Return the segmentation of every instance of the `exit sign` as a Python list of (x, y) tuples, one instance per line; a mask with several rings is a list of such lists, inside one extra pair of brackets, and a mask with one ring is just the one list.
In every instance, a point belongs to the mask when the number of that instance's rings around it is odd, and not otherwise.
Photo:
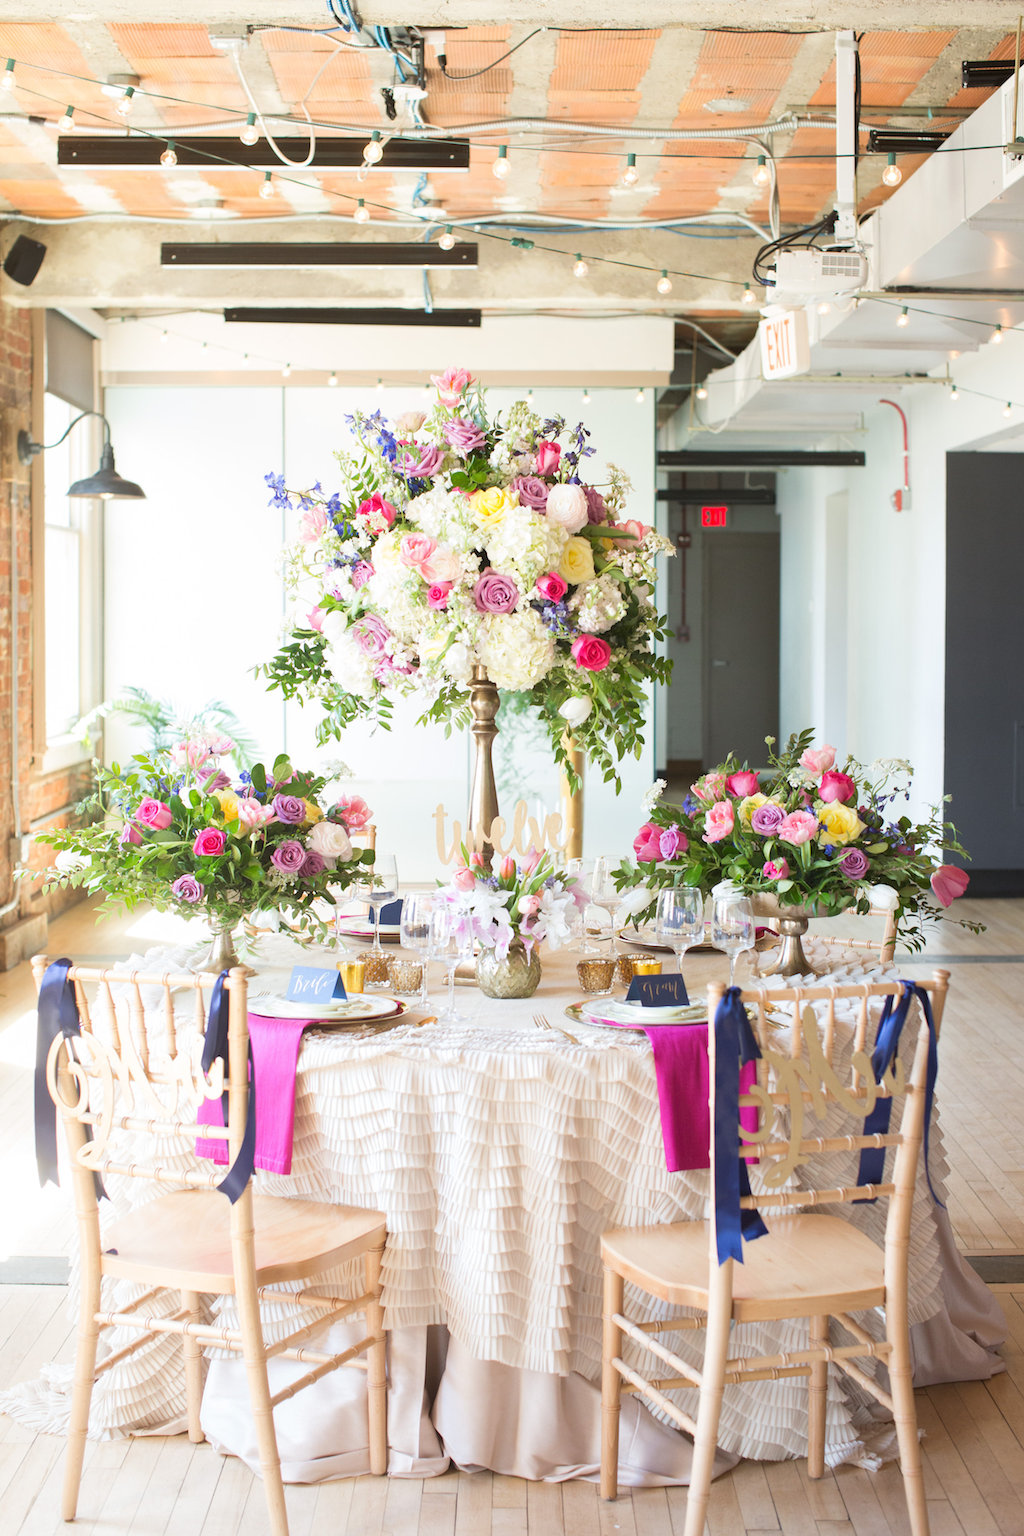
[(776, 379), (806, 372), (810, 365), (809, 343), (806, 313), (802, 310), (787, 310), (775, 309), (759, 323), (761, 350), (762, 374), (765, 379)]
[(707, 528), (724, 528), (727, 524), (727, 506), (723, 505), (715, 506), (701, 506), (701, 526)]

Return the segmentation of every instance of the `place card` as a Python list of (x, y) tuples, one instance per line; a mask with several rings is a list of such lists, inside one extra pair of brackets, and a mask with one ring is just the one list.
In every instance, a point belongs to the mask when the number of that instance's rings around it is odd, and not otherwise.
[(378, 922), (382, 925), (399, 925), (401, 918), (403, 900), (401, 898), (386, 904), (380, 908)]
[(347, 995), (342, 977), (338, 970), (307, 966), (296, 966), (292, 969), (286, 993), (286, 999), (297, 1002), (324, 1003), (335, 1000), (345, 1001)]
[(626, 994), (626, 1002), (634, 1002), (646, 1006), (666, 1007), (675, 1005), (684, 1006), (690, 1004), (683, 976), (679, 973), (668, 975), (638, 975), (633, 977)]

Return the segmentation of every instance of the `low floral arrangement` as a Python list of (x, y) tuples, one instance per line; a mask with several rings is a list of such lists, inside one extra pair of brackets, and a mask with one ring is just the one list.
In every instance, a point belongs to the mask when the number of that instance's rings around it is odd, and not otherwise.
[(534, 945), (546, 941), (553, 950), (568, 942), (577, 931), (576, 915), (588, 901), (582, 883), (557, 871), (549, 855), (532, 852), (518, 864), (510, 855), (501, 861), (497, 874), (487, 874), (480, 853), (467, 854), (463, 847), (463, 861), (448, 886), (443, 887), (440, 894), (458, 902), (471, 919), (474, 936), (486, 948), (494, 949), (497, 959), (505, 959), (513, 940), (520, 938), (529, 956)]
[(127, 767), (98, 768), (95, 799), (84, 806), (103, 818), (84, 826), (37, 834), (37, 840), (60, 850), (46, 886), (83, 886), (105, 896), (101, 911), (113, 906), (132, 908), (141, 902), (187, 914), (201, 910), (217, 922), (239, 921), (250, 913), (288, 908), (296, 914), (300, 929), (323, 936), (328, 930), (315, 905), (358, 879), (375, 857), (370, 849), (355, 849), (350, 837), (369, 823), (372, 813), (362, 798), (327, 795), (331, 779), (295, 770), (286, 756), (278, 757), (269, 773), (261, 763), (231, 779), (221, 762), (235, 745), (228, 738), (203, 735), (186, 738), (170, 750), (133, 757)]
[(543, 421), (521, 400), (501, 419), (489, 420), (482, 390), (464, 369), (433, 377), (437, 398), (430, 415), (409, 411), (392, 425), (379, 413), (347, 417), (358, 449), (337, 454), (342, 489), (327, 496), (318, 484), (299, 495), (285, 489), (283, 476), (267, 475), (275, 506), (299, 509), (300, 534), (286, 565), (292, 592), (315, 604), (262, 672), (288, 697), (317, 700), (326, 713), (318, 729), (321, 742), (360, 714), (388, 723), (393, 694), (413, 695), (422, 705), (420, 720), (468, 725), (468, 686), (476, 665), (501, 689), (525, 695), (542, 713), (556, 758), (569, 770), (565, 729), (613, 781), (620, 757), (640, 750), (650, 682), (667, 682), (671, 663), (653, 653), (667, 629), (654, 604), (655, 558), (674, 552), (668, 541), (642, 522), (622, 519), (630, 481), (613, 466), (603, 488), (583, 480), (590, 432), (581, 424), (569, 430), (561, 417)]
[[(916, 825), (893, 809), (896, 800), (909, 798), (911, 766), (902, 760), (884, 760), (866, 767), (851, 757), (837, 770), (834, 746), (813, 747), (813, 731), (793, 735), (779, 756), (774, 755), (774, 738), (767, 738), (770, 768), (763, 776), (731, 757), (694, 783), (681, 806), (660, 802), (661, 780), (647, 800), (649, 817), (634, 839), (635, 864), (624, 863), (615, 874), (618, 888), (694, 885), (706, 891), (729, 879), (750, 895), (774, 898), (781, 907), (813, 907), (821, 917), (847, 911), (892, 910), (902, 942), (912, 949), (921, 948), (923, 923), (965, 891), (969, 877), (962, 869), (940, 861), (943, 851), (966, 856), (953, 827), (935, 806), (928, 820)], [(979, 932), (979, 925), (964, 921), (963, 926)]]

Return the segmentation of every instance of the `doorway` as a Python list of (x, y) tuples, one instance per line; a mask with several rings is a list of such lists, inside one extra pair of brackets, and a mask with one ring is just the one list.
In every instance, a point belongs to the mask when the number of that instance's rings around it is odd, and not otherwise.
[(721, 762), (731, 753), (754, 768), (765, 763), (765, 736), (778, 736), (779, 700), (779, 578), (780, 536), (777, 530), (756, 532), (724, 531), (707, 535), (703, 542), (703, 759), (705, 768)]

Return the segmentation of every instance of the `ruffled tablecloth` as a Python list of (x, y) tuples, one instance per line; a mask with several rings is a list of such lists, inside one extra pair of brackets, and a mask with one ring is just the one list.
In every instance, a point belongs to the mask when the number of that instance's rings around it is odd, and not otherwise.
[[(592, 1475), (599, 1461), (600, 1235), (610, 1227), (701, 1217), (706, 1207), (708, 1175), (666, 1171), (651, 1050), (644, 1035), (568, 1023), (563, 1006), (578, 997), (571, 955), (546, 955), (541, 988), (526, 1002), (492, 1001), (467, 986), (456, 993), (465, 1025), (400, 1025), (380, 1032), (312, 1029), (304, 1037), (298, 1069), (294, 1153), (291, 1176), (257, 1175), (267, 1192), (380, 1208), (388, 1216), (383, 1295), (390, 1338), (390, 1470), (393, 1475), (430, 1476), (455, 1463), (540, 1479)], [(997, 1305), (957, 1252), (945, 1213), (933, 1204), (921, 1174), (911, 1238), (911, 1319), (917, 1383), (984, 1378), (1003, 1368), (994, 1351), (1006, 1332)], [(285, 1477), (305, 1482), (367, 1470), (360, 1373), (340, 1372), (281, 1406), (275, 1417)], [(101, 1377), (94, 1396), (91, 1434), (172, 1432), (183, 1427), (183, 1389), (173, 1341), (164, 1337)], [(806, 1454), (806, 1384), (792, 1379), (727, 1387), (719, 1437), (723, 1467), (738, 1457), (774, 1459)], [(690, 1442), (627, 1398), (622, 1438), (624, 1483), (686, 1482)], [(257, 1465), (243, 1370), (237, 1359), (210, 1361), (203, 1411), (204, 1429), (213, 1443)], [(871, 1461), (871, 1427), (862, 1402), (832, 1379), (828, 1415), (828, 1459)], [(60, 1428), (59, 1375), (7, 1395), (0, 1406), (39, 1427)], [(751, 1325), (744, 1352), (772, 1354), (801, 1344), (804, 1324)], [(282, 938), (262, 940), (260, 973), (299, 958)], [(931, 1174), (940, 1195), (945, 1165), (938, 1115), (931, 1137)], [(112, 1210), (140, 1197), (139, 1181), (111, 1181)], [(164, 950), (132, 961), (142, 969), (172, 969), (183, 957)], [(845, 1210), (878, 1237), (884, 1212), (864, 1205)], [(575, 1041), (532, 1025), (536, 1011), (572, 1031)], [(696, 958), (686, 966), (692, 996), (710, 979)], [(698, 1364), (702, 1335), (681, 1334), (676, 1345)], [(831, 979), (861, 978), (861, 961)], [(302, 1368), (275, 1360), (281, 1380)]]

